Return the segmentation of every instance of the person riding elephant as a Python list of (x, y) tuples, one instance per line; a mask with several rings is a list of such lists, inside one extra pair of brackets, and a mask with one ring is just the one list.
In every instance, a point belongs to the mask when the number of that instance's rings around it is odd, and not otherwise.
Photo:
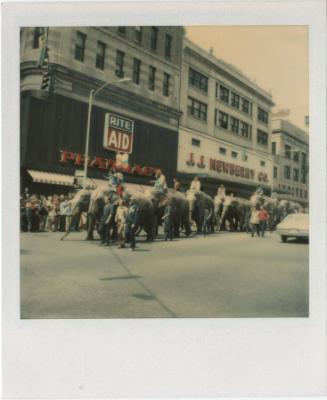
[(91, 196), (92, 191), (85, 189), (81, 189), (76, 193), (74, 197), (71, 201), (71, 217), (65, 233), (61, 238), (61, 240), (65, 240), (64, 239), (72, 230), (74, 226), (76, 226), (79, 222), (82, 212), (87, 212), (89, 207)]
[(223, 208), (218, 226), (218, 230), (221, 230), (222, 227), (225, 226), (225, 222), (228, 221), (231, 231), (236, 231), (239, 229), (242, 231), (247, 230), (246, 221), (246, 217), (250, 208), (251, 210), (251, 202), (248, 200), (242, 198), (229, 195), (225, 199), (223, 203)]
[(195, 222), (197, 229), (197, 233), (202, 233), (204, 220), (205, 209), (208, 208), (211, 216), (209, 221), (207, 225), (209, 226), (209, 233), (214, 233), (214, 215), (215, 207), (214, 200), (208, 195), (204, 192), (190, 189), (186, 193), (186, 198), (189, 204), (189, 220)]
[(145, 193), (145, 196), (151, 201), (153, 205), (154, 217), (154, 231), (156, 235), (157, 233), (158, 227), (161, 223), (164, 212), (166, 205), (167, 199), (171, 205), (171, 218), (175, 237), (179, 237), (181, 228), (185, 229), (185, 232), (187, 236), (191, 233), (189, 217), (189, 205), (187, 200), (184, 194), (180, 192), (173, 189), (167, 189), (165, 194), (161, 193), (153, 188), (149, 188)]

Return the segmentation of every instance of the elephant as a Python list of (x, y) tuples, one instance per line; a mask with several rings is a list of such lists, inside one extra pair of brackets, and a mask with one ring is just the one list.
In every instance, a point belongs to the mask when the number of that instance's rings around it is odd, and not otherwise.
[(72, 228), (79, 220), (82, 212), (88, 212), (91, 196), (92, 191), (90, 190), (82, 189), (78, 191), (74, 197), (71, 202), (72, 208), (72, 216), (69, 224), (67, 228), (67, 232), (62, 236), (60, 240), (64, 240), (64, 239), (70, 232)]
[[(128, 208), (133, 198), (138, 206), (139, 212), (138, 222), (135, 230), (139, 232), (143, 228), (147, 235), (147, 240), (153, 240), (154, 236), (154, 232), (153, 228), (154, 222), (154, 212), (152, 203), (142, 192), (134, 191), (132, 195), (130, 192), (124, 191), (122, 198)], [(104, 205), (104, 197), (108, 196), (110, 202), (117, 203), (121, 198), (112, 188), (106, 189), (99, 189), (93, 190), (88, 211), (88, 217), (89, 219), (87, 240), (93, 240), (93, 234), (96, 221), (98, 221), (102, 214)]]
[(221, 230), (221, 227), (224, 226), (226, 219), (229, 223), (231, 231), (237, 231), (239, 228), (241, 231), (248, 230), (248, 226), (249, 212), (251, 209), (251, 203), (249, 200), (238, 197), (230, 196), (226, 196), (223, 202), (223, 208), (218, 226), (218, 230)]
[(204, 192), (200, 191), (197, 191), (190, 189), (185, 194), (189, 204), (189, 220), (191, 221), (193, 220), (196, 224), (197, 229), (197, 233), (202, 233), (204, 218), (204, 212), (206, 208), (210, 208), (209, 209), (211, 213), (210, 226), (210, 230), (212, 234), (214, 231), (214, 215), (215, 207), (214, 200), (208, 195)]
[(184, 194), (180, 192), (173, 189), (167, 189), (167, 192), (163, 194), (157, 191), (153, 188), (150, 188), (144, 192), (145, 196), (152, 202), (153, 206), (155, 224), (154, 225), (154, 232), (156, 235), (158, 226), (161, 222), (162, 217), (164, 214), (164, 210), (168, 202), (172, 208), (171, 215), (174, 232), (174, 237), (179, 237), (181, 228), (184, 228), (187, 236), (189, 236), (191, 232), (189, 216), (189, 204)]
[[(219, 224), (220, 226), (221, 217), (223, 209), (224, 202), (224, 198), (218, 195), (217, 194), (214, 198), (214, 223), (218, 230)], [(221, 225), (220, 229), (225, 229), (225, 225)]]

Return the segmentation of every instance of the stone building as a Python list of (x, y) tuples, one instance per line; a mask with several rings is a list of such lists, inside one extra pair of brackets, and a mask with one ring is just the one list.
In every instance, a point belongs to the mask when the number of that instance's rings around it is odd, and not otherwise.
[(307, 206), (309, 202), (309, 176), (308, 172), (309, 158), (309, 137), (307, 133), (298, 127), (286, 120), (280, 119), (272, 119), (272, 137), (271, 150), (274, 158), (273, 175), (273, 190), (278, 193), (283, 198), (295, 201)]
[(272, 158), (270, 153), (271, 143), (271, 109), (273, 105), (272, 96), (249, 79), (237, 68), (217, 58), (213, 54), (202, 49), (186, 38), (184, 42), (181, 81), (181, 109), (183, 113), (180, 122), (178, 160), (178, 173), (183, 180), (189, 182), (196, 175), (201, 179), (203, 189), (211, 194), (215, 194), (219, 184), (224, 184), (227, 191), (243, 197), (249, 197), (259, 184), (268, 195), (271, 191), (272, 183)]
[[(126, 180), (135, 183), (148, 183), (153, 177), (153, 171), (158, 168), (163, 169), (170, 183), (176, 174), (180, 92), (180, 86), (183, 27), (136, 27), (78, 27), (22, 28), (20, 33), (21, 79), (21, 165), (22, 187), (31, 186), (35, 190), (49, 192), (71, 185), (76, 169), (83, 169), (89, 98), (91, 89), (95, 90), (105, 83), (111, 83), (98, 93), (93, 102), (90, 130), (89, 166), (88, 177), (101, 179), (115, 161), (116, 154), (121, 150), (117, 139), (109, 146), (104, 146), (108, 128), (105, 124), (109, 114), (113, 120), (125, 121), (133, 131)], [(48, 66), (38, 67), (38, 62), (45, 41), (49, 51), (49, 62), (52, 68), (51, 77), (55, 92), (49, 97), (42, 96), (41, 86)], [(132, 82), (118, 82), (128, 77)]]

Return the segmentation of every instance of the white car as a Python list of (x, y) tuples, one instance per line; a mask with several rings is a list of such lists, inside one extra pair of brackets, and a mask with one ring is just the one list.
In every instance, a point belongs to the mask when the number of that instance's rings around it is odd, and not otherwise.
[(286, 240), (290, 237), (302, 238), (309, 239), (309, 214), (301, 213), (293, 213), (295, 214), (290, 214), (280, 223), (276, 226), (276, 231), (281, 237), (282, 242), (286, 242)]

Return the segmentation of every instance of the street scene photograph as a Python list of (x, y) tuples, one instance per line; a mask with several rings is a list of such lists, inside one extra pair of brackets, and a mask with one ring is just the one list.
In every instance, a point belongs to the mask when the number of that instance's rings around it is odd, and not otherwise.
[(182, 318), (260, 318), (309, 317), (309, 116), (308, 26), (293, 25), (218, 26), (123, 26), (21, 27), (20, 32), (20, 318), (29, 319)]

